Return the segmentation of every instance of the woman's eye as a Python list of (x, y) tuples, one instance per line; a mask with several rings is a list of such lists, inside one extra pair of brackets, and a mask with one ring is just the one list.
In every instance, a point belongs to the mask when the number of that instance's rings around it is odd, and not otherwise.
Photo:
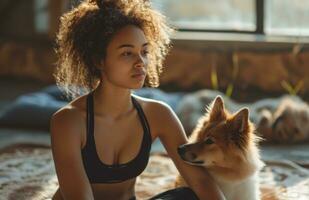
[(212, 139), (208, 138), (209, 139), (205, 140), (205, 144), (213, 144), (214, 142)]
[(145, 55), (148, 55), (150, 53), (146, 50), (142, 52), (144, 56)]
[(129, 56), (133, 54), (130, 52), (124, 52), (120, 55), (125, 56)]

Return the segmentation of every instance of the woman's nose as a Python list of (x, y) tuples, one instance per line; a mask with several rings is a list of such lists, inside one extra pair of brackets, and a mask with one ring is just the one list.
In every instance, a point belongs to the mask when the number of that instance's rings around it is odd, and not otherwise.
[(138, 59), (136, 63), (136, 67), (143, 67), (147, 65), (147, 58), (144, 58), (141, 54), (140, 56), (139, 54)]

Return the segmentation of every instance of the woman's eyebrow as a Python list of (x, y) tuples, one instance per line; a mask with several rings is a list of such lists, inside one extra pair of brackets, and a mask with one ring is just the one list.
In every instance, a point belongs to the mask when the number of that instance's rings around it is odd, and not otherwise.
[[(123, 44), (119, 46), (116, 48), (118, 49), (126, 47), (134, 48), (134, 45), (130, 44)], [(141, 46), (143, 47), (149, 45), (149, 43), (145, 43)]]

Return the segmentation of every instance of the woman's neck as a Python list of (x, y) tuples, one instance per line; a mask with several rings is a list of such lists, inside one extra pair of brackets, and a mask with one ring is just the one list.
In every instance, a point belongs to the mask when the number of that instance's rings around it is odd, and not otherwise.
[(94, 103), (95, 113), (103, 117), (107, 117), (113, 119), (111, 120), (116, 120), (121, 118), (127, 114), (134, 109), (134, 107), (131, 100), (131, 90), (129, 89), (119, 87), (108, 84), (102, 84), (100, 83), (96, 89), (94, 91)]

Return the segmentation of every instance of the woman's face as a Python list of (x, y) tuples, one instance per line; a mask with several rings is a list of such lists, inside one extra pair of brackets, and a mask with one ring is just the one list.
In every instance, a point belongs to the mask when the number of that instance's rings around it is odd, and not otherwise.
[(144, 34), (142, 30), (136, 26), (132, 25), (129, 25), (124, 27), (117, 32), (112, 39), (107, 47), (106, 55), (105, 59), (101, 63), (102, 72), (101, 74), (103, 82), (107, 81), (117, 86), (125, 88), (134, 89), (140, 88), (143, 86), (147, 72), (148, 56), (148, 51), (149, 45)]

